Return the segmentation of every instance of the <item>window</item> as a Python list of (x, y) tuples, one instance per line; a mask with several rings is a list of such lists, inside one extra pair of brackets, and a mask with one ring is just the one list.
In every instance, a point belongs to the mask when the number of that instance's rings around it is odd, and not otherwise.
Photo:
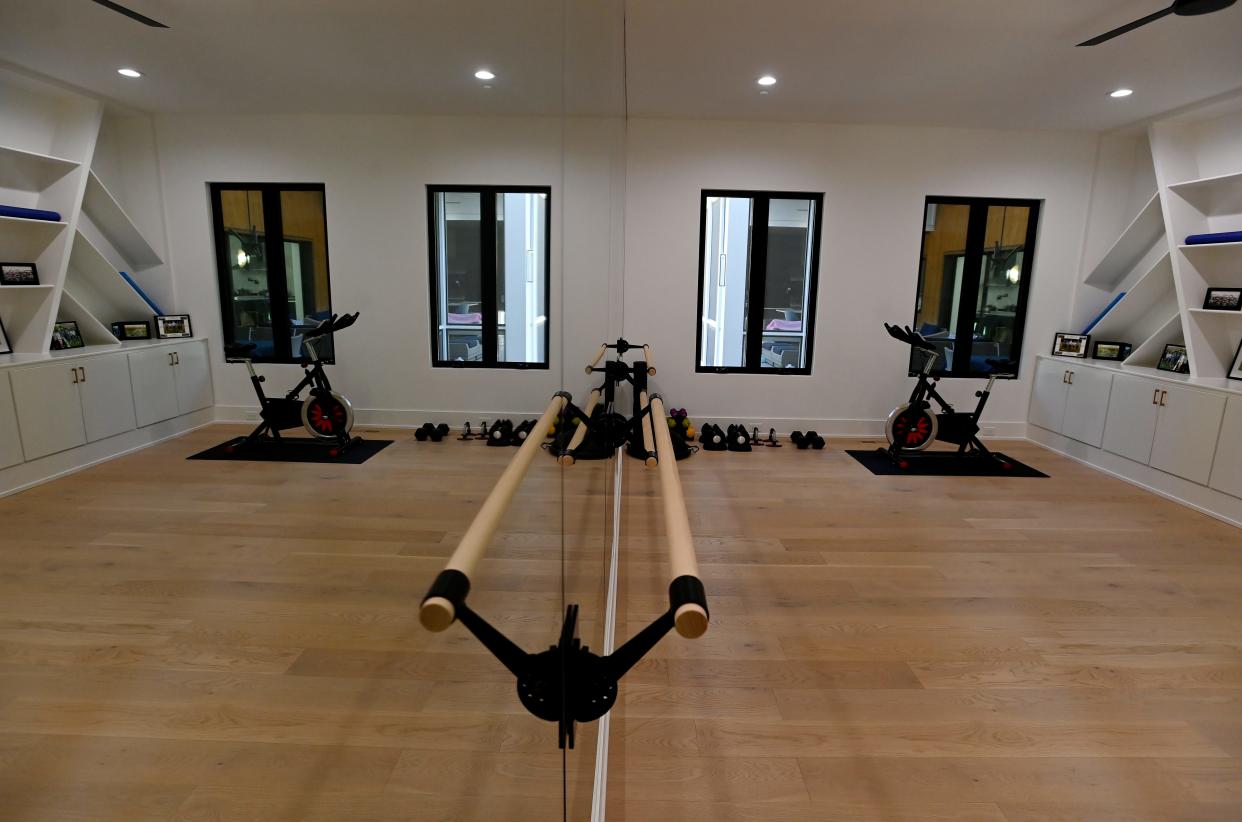
[(549, 211), (550, 187), (428, 186), (429, 236), (433, 365), (443, 367), (548, 368), (548, 295), (550, 283), (550, 238)]
[(699, 291), (696, 372), (810, 374), (822, 203), (822, 194), (704, 190), (701, 202)]
[[(210, 185), (213, 214), (224, 345), (252, 343), (256, 346), (250, 355), (255, 361), (289, 363), (301, 360), (301, 333), (332, 314), (329, 277), (324, 186), (320, 184), (238, 184), (214, 183)], [(334, 361), (330, 340), (318, 350), (322, 360)]]
[[(982, 377), (994, 371), (988, 360), (1013, 361), (1019, 360), (1033, 260), (1039, 209), (1039, 201), (975, 198), (929, 197), (926, 201), (914, 325), (941, 353), (934, 375), (945, 377)], [(923, 357), (911, 352), (911, 373), (921, 370)]]

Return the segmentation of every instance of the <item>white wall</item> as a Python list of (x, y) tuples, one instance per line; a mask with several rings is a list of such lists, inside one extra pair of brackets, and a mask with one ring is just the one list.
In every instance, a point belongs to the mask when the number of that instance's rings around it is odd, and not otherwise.
[[(1044, 199), (1020, 382), (1001, 385), (986, 416), (1003, 434), (1023, 431), (1034, 353), (1048, 348), (1054, 331), (1066, 329), (1079, 266), (1098, 137), (1092, 134), (784, 124), (535, 118), (239, 117), (159, 116), (156, 125), (178, 310), (193, 314), (197, 330), (218, 338), (220, 328), (207, 182), (325, 182), (334, 308), (363, 312), (359, 325), (340, 337), (333, 380), (353, 399), (364, 421), (404, 423), (536, 411), (561, 384), (583, 396), (587, 385), (579, 367), (601, 340), (619, 335), (655, 345), (659, 386), (672, 406), (687, 407), (696, 418), (767, 423), (783, 431), (810, 425), (840, 433), (872, 432), (909, 389), (906, 351), (883, 333), (882, 321), (908, 322), (913, 314), (924, 197), (931, 193)], [(430, 368), (425, 188), (428, 183), (527, 183), (553, 186), (551, 371), (475, 371)], [(694, 374), (699, 191), (711, 187), (823, 191), (825, 204), (813, 376)], [(241, 367), (227, 364), (213, 341), (213, 376), (223, 415), (237, 417), (254, 399)], [(979, 382), (947, 381), (949, 397), (970, 406)], [(293, 381), (294, 367), (268, 367), (273, 389)]]
[[(472, 419), (539, 410), (562, 384), (561, 369), (566, 366), (571, 390), (581, 390), (582, 366), (610, 323), (609, 272), (619, 272), (620, 177), (617, 173), (620, 133), (618, 121), (545, 118), (471, 118), (320, 116), (226, 117), (160, 116), (156, 124), (177, 296), (176, 311), (191, 313), (197, 332), (212, 335), (213, 379), (222, 416), (240, 418), (242, 407), (254, 406), (254, 396), (242, 366), (226, 364), (218, 341), (221, 327), (207, 182), (320, 182), (325, 183), (333, 309), (362, 312), (358, 324), (336, 340), (338, 365), (330, 371), (333, 383), (352, 399), (362, 421), (409, 424), (431, 419), (460, 423), (467, 411)], [(550, 184), (552, 191), (550, 370), (477, 370), (432, 368), (430, 358), (426, 188), (427, 184)], [(295, 366), (263, 366), (271, 391), (290, 387), (300, 374)]]
[[(985, 418), (1002, 433), (1023, 432), (1036, 353), (1050, 347), (1054, 331), (1065, 330), (1078, 275), (1097, 136), (1083, 133), (977, 131), (930, 128), (633, 120), (628, 123), (625, 295), (626, 335), (654, 346), (660, 370), (656, 382), (674, 406), (686, 407), (693, 418), (767, 423), (781, 431), (809, 425), (837, 433), (877, 432), (891, 408), (909, 394), (908, 351), (885, 334), (882, 321), (909, 323), (913, 317), (925, 195), (978, 195), (1043, 199), (1023, 351), (1022, 379), (998, 387)], [(700, 191), (706, 187), (825, 192), (813, 369), (812, 376), (700, 374), (694, 372)], [(953, 401), (972, 408), (979, 381), (946, 380), (944, 393)]]

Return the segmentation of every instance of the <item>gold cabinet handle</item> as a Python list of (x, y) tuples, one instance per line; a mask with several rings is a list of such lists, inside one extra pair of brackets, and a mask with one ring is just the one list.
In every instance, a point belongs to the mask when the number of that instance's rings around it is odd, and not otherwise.
[(173, 353), (174, 359), (174, 365), (180, 366), (179, 365), (179, 352), (175, 352)]
[(1166, 407), (1167, 391), (1163, 390), (1160, 393), (1160, 398), (1159, 405), (1162, 407)]
[(1073, 379), (1075, 372), (1071, 371), (1069, 373), (1069, 384), (1072, 385), (1073, 383)]
[(78, 377), (78, 373), (76, 367), (71, 367), (71, 372), (73, 375), (73, 384), (78, 384), (79, 380)]
[(86, 372), (84, 367), (79, 367), (78, 369), (80, 373), (81, 379), (80, 378), (81, 383), (85, 383), (87, 381), (87, 377)]
[(1158, 405), (1158, 399), (1160, 391), (1159, 389), (1153, 389), (1152, 405)]

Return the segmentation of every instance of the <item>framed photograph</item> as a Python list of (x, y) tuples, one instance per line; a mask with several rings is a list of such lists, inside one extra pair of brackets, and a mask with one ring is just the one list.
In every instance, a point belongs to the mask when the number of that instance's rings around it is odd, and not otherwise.
[[(1242, 380), (1242, 344), (1240, 344), (1230, 368), (1227, 374), (1228, 378), (1234, 380)], [(0, 337), (4, 336), (1, 328), (0, 330)]]
[(150, 329), (150, 324), (146, 321), (123, 321), (119, 322), (112, 322), (111, 327), (112, 331), (119, 341), (140, 340), (147, 340), (151, 338)]
[(3, 325), (2, 319), (0, 322), (0, 354), (5, 354), (12, 353), (12, 348)]
[(192, 336), (190, 315), (155, 315), (156, 327), (156, 336), (161, 339), (172, 338), (187, 338)]
[(1064, 332), (1056, 332), (1052, 354), (1056, 356), (1079, 358), (1086, 358), (1088, 354), (1090, 335), (1076, 334)]
[(1157, 366), (1158, 370), (1184, 374), (1189, 374), (1189, 360), (1186, 346), (1177, 344), (1167, 344)]
[(1118, 361), (1124, 360), (1131, 353), (1132, 347), (1130, 343), (1098, 341), (1094, 343), (1092, 357), (1097, 360)]
[(1207, 310), (1224, 311), (1242, 311), (1242, 288), (1207, 288), (1203, 309)]
[(81, 335), (78, 325), (75, 321), (59, 321), (54, 324), (51, 341), (51, 350), (64, 350), (84, 347), (85, 343)]
[(15, 285), (21, 286), (38, 285), (39, 281), (37, 267), (34, 263), (18, 263), (2, 262), (0, 266), (0, 285), (6, 286)]

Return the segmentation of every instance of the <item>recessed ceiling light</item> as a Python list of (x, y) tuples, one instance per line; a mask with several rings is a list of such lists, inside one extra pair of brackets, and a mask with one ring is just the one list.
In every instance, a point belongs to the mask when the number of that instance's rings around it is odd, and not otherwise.
[(487, 81), (495, 78), (495, 74), (489, 70), (485, 69), (475, 71), (474, 76), (478, 79)]
[(1109, 96), (1113, 98), (1122, 98), (1127, 97), (1133, 94), (1133, 90), (1126, 88), (1120, 88), (1110, 92)]
[(142, 73), (132, 68), (125, 67), (118, 69), (118, 74), (128, 78), (139, 78), (143, 76)]
[(761, 86), (771, 86), (775, 85), (777, 81), (775, 77), (771, 75), (764, 75), (758, 78), (757, 83)]

